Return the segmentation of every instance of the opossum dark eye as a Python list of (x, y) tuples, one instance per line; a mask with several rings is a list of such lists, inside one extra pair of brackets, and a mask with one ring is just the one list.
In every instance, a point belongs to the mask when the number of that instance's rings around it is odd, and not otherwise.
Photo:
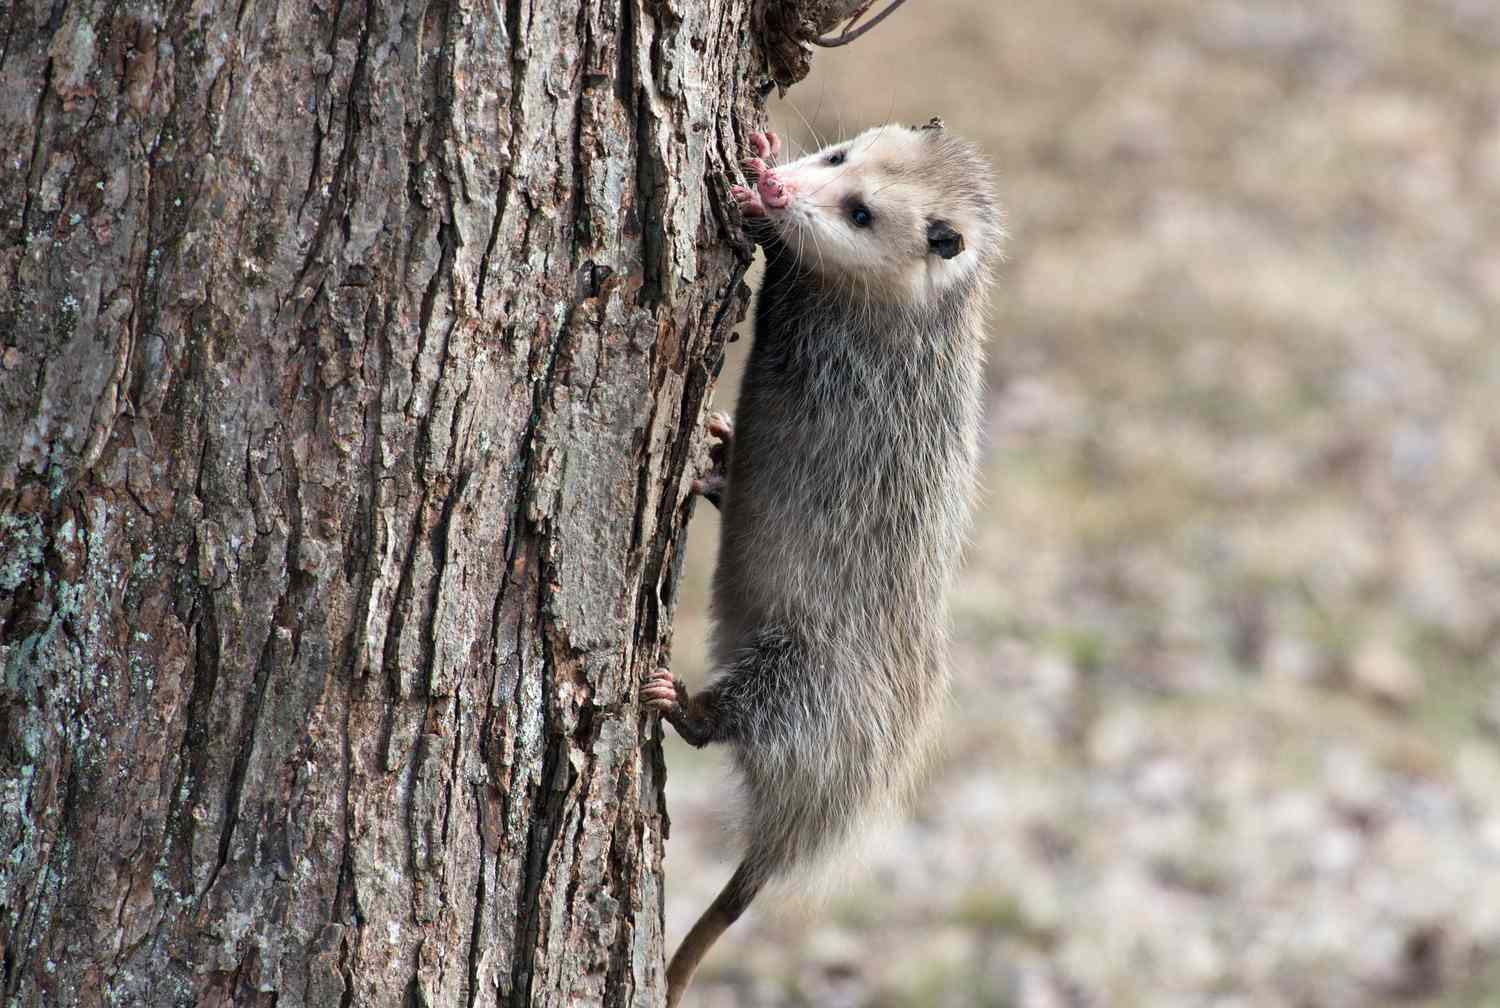
[(827, 156), (826, 161), (829, 166), (836, 166), (844, 163), (846, 159), (846, 154), (842, 151), (837, 151)]
[(873, 216), (868, 208), (863, 203), (855, 202), (850, 206), (849, 213), (850, 219), (855, 226), (861, 228), (866, 228), (870, 226), (873, 220)]
[(945, 259), (950, 259), (962, 252), (965, 247), (963, 236), (946, 221), (936, 220), (929, 223), (927, 233), (929, 251)]

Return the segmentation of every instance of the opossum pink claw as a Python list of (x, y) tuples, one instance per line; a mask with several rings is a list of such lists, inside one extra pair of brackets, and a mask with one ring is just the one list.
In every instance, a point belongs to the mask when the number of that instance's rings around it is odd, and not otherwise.
[(735, 184), (731, 186), (731, 193), (744, 217), (760, 217), (765, 216), (765, 208), (758, 193), (754, 190), (742, 185)]
[(755, 132), (750, 134), (750, 143), (757, 157), (764, 159), (773, 159), (778, 155), (781, 149), (781, 142), (779, 137), (776, 133), (768, 131), (764, 133)]
[(656, 668), (646, 679), (641, 688), (640, 695), (646, 706), (657, 712), (665, 712), (678, 702), (678, 695), (676, 683), (669, 669)]
[(726, 442), (732, 440), (734, 431), (733, 420), (728, 414), (721, 412), (713, 412), (708, 417), (704, 426), (707, 432), (722, 441)]
[(726, 482), (724, 476), (717, 472), (691, 481), (691, 489), (693, 494), (704, 497), (717, 506), (721, 500)]

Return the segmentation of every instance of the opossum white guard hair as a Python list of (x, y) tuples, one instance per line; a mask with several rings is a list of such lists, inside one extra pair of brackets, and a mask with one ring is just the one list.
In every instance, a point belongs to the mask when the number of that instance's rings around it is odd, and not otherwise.
[(907, 794), (928, 757), (948, 679), (946, 597), (970, 522), (981, 409), (984, 293), (1003, 233), (988, 167), (975, 149), (934, 122), (923, 127), (881, 126), (777, 168), (768, 163), (780, 146), (774, 135), (753, 135), (752, 186), (733, 187), (750, 233), (765, 247), (766, 269), (757, 302), (754, 342), (741, 387), (731, 441), (727, 424), (714, 430), (726, 439), (721, 549), (712, 594), (714, 682), (694, 696), (660, 669), (641, 692), (691, 744), (731, 743), (742, 791), (743, 859), (733, 878), (683, 942), (669, 967), (668, 1006), (676, 1005), (701, 956), (767, 882), (840, 851), (869, 813)]

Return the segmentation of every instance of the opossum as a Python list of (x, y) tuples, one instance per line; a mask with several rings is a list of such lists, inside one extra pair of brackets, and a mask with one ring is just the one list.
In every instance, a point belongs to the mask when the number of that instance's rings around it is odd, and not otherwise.
[(748, 231), (765, 247), (766, 271), (758, 294), (753, 343), (733, 422), (713, 417), (709, 432), (722, 440), (723, 468), (696, 486), (722, 509), (722, 537), (712, 596), (714, 681), (694, 696), (664, 668), (647, 677), (640, 696), (693, 746), (730, 742), (743, 791), (743, 859), (730, 881), (684, 940), (669, 966), (667, 1004), (675, 1007), (703, 954), (767, 882), (836, 854), (868, 813), (908, 793), (928, 754), (947, 687), (947, 594), (970, 522), (981, 416), (985, 294), (1004, 231), (988, 167), (975, 148), (933, 121), (923, 127), (881, 126), (780, 167), (770, 166), (780, 147), (775, 134), (752, 134), (753, 155), (745, 163), (755, 185), (732, 187)]

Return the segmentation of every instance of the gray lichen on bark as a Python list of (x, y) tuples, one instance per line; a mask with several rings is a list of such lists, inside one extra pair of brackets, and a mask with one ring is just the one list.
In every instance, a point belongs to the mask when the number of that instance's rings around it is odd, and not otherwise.
[(746, 2), (422, 3), (73, 3), (13, 6), (0, 37), (0, 546), (0, 965), (7, 1004), (654, 1004), (661, 968), (662, 768), (634, 700), (638, 675), (665, 657), (698, 420), (729, 325), (742, 313), (741, 261), (723, 191), (762, 90)]

